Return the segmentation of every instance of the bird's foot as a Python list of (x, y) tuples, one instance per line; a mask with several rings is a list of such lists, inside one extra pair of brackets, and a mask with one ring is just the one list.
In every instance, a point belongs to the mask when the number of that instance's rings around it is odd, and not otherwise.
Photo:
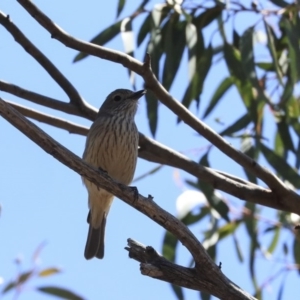
[(139, 196), (139, 193), (137, 187), (133, 186), (130, 186), (131, 189), (134, 194), (134, 203), (138, 200)]

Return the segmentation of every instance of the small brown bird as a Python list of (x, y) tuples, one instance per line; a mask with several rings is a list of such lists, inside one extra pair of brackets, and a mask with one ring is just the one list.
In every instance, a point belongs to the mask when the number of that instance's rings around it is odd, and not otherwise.
[[(118, 89), (109, 94), (99, 110), (97, 117), (91, 127), (87, 137), (85, 149), (83, 155), (83, 160), (96, 168), (100, 168), (108, 173), (112, 178), (121, 183), (128, 185), (132, 181), (135, 171), (138, 153), (138, 131), (134, 119), (137, 108), (138, 99), (144, 95), (147, 91), (143, 90), (136, 92), (124, 89)], [(84, 255), (86, 259), (90, 259), (94, 257), (101, 259), (104, 257), (104, 243), (106, 219), (114, 196), (105, 190), (98, 187), (85, 178), (82, 178), (85, 185), (88, 191), (88, 202), (90, 210), (88, 216), (89, 230)]]

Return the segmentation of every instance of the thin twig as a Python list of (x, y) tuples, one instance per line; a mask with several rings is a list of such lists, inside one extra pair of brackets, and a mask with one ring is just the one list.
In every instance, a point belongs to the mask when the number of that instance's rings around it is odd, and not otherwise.
[[(13, 84), (0, 80), (0, 90), (11, 94), (30, 101), (37, 104), (60, 111), (70, 114), (79, 116), (83, 116), (83, 114), (78, 107), (78, 106), (72, 103), (67, 103), (53, 98), (36, 93), (25, 89)], [(90, 108), (91, 111), (89, 113), (91, 121), (95, 119), (97, 112), (95, 109)]]
[(62, 129), (66, 130), (70, 133), (73, 133), (81, 135), (86, 136), (89, 130), (89, 128), (80, 125), (63, 119), (46, 114), (40, 112), (30, 108), (5, 100), (4, 101), (6, 102), (16, 109), (17, 111), (21, 113), (25, 116), (47, 124)]
[(88, 115), (90, 111), (89, 109), (89, 105), (80, 95), (74, 86), (70, 82), (42, 52), (25, 36), (22, 32), (10, 19), (8, 15), (6, 15), (0, 11), (0, 24), (14, 37), (15, 41), (21, 45), (27, 53), (29, 53), (46, 71), (53, 79), (64, 91), (68, 95), (70, 102), (76, 104), (81, 111)]

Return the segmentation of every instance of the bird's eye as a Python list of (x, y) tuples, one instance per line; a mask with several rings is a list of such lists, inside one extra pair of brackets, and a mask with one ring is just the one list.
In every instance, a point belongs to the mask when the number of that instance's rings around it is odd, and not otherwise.
[(115, 97), (114, 95), (114, 100), (116, 101), (120, 101), (121, 100), (121, 96), (120, 95), (116, 95)]

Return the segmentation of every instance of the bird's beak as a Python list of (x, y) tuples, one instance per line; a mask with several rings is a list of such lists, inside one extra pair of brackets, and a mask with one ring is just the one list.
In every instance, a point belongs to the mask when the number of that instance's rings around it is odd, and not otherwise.
[(146, 94), (147, 91), (145, 90), (141, 90), (136, 92), (135, 92), (128, 97), (127, 99), (136, 100), (137, 100), (143, 96), (145, 94)]

